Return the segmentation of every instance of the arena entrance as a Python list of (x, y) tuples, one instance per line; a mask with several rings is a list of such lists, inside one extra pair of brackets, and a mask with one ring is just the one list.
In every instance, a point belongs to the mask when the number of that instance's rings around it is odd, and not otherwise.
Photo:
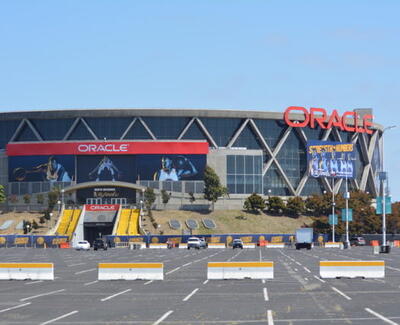
[(114, 226), (117, 216), (119, 205), (115, 204), (110, 205), (106, 204), (96, 204), (92, 205), (86, 205), (83, 223), (83, 235), (84, 239), (88, 241), (92, 244), (96, 238), (101, 238), (107, 235), (111, 235), (113, 231)]

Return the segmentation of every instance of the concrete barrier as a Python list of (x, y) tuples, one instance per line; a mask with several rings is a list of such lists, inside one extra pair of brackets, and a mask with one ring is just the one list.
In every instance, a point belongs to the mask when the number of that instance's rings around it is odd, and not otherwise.
[(54, 267), (53, 263), (0, 263), (0, 280), (54, 280)]
[(320, 278), (337, 278), (341, 277), (352, 278), (358, 277), (369, 278), (385, 278), (385, 261), (320, 261)]
[(226, 247), (225, 243), (208, 243), (208, 248), (226, 248)]
[(179, 248), (183, 249), (187, 249), (187, 243), (179, 243)]
[(255, 248), (256, 246), (256, 244), (254, 243), (243, 243), (243, 248)]
[(266, 246), (266, 248), (283, 248), (285, 247), (285, 243), (267, 243)]
[(150, 245), (149, 243), (149, 248), (154, 249), (167, 249), (168, 247), (169, 246), (165, 243), (151, 243)]
[(273, 274), (274, 262), (209, 262), (207, 270), (207, 279), (244, 279), (248, 278), (253, 279), (273, 279)]
[(133, 250), (134, 249), (141, 249), (146, 248), (146, 243), (142, 242), (130, 242), (129, 245), (129, 249)]
[(340, 242), (326, 242), (325, 244), (325, 248), (342, 248), (343, 244)]
[(98, 280), (164, 280), (163, 263), (98, 263)]

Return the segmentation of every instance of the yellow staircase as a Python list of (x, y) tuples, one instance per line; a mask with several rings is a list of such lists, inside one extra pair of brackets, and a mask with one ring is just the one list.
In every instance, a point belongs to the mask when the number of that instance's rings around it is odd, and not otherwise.
[(66, 209), (63, 214), (61, 218), (62, 218), (56, 232), (59, 234), (57, 235), (65, 235), (68, 227), (70, 223), (72, 215), (73, 215), (74, 211), (75, 210), (70, 209)]
[(127, 235), (128, 233), (128, 226), (130, 218), (131, 213), (131, 209), (122, 209), (118, 225), (116, 233), (116, 235), (120, 236), (123, 235)]
[(80, 217), (81, 211), (80, 209), (75, 209), (73, 212), (72, 218), (68, 226), (66, 233), (69, 237), (69, 239), (71, 239), (73, 234), (75, 230)]
[(128, 235), (132, 236), (136, 235), (140, 235), (139, 230), (139, 222), (140, 210), (138, 209), (132, 209), (131, 211), (128, 230)]

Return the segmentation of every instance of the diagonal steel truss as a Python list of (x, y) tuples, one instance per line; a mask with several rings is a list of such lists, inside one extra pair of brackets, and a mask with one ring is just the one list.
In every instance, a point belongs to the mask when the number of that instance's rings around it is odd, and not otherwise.
[[(288, 126), (274, 148), (270, 148), (263, 135), (252, 118), (244, 118), (238, 129), (234, 132), (226, 147), (231, 149), (246, 127), (250, 127), (267, 158), (263, 165), (262, 175), (264, 176), (273, 165), (277, 167), (277, 171), (292, 195), (296, 196), (300, 196), (307, 182), (310, 177), (307, 170), (303, 174), (296, 188), (294, 187), (281, 165), (277, 157), (290, 135), (294, 132), (306, 148), (306, 144), (308, 140), (307, 136), (302, 128), (295, 128)], [(374, 152), (376, 145), (381, 149), (381, 135), (379, 130), (375, 130), (368, 142), (368, 135), (361, 133), (354, 133), (351, 140), (353, 144), (361, 146), (361, 154), (364, 164), (361, 177), (359, 183), (356, 178), (351, 180), (353, 187), (365, 191), (367, 188), (373, 191), (372, 195), (376, 196), (378, 192), (375, 182), (377, 171), (373, 170), (372, 163)], [(215, 150), (219, 148), (211, 133), (207, 129), (199, 117), (194, 116), (185, 126), (176, 139), (170, 140), (181, 140), (195, 122), (203, 133), (205, 138)], [(11, 138), (9, 142), (16, 142), (19, 136), (23, 131), (25, 126), (29, 127), (39, 142), (44, 141), (40, 133), (29, 119), (23, 118)], [(62, 139), (68, 141), (71, 135), (80, 123), (86, 128), (94, 140), (100, 139), (88, 124), (83, 117), (77, 117)], [(127, 128), (123, 130), (120, 139), (123, 140), (136, 123), (141, 123), (144, 128), (148, 133), (152, 140), (158, 140), (153, 132), (141, 117), (133, 117)], [(343, 141), (340, 132), (335, 128), (325, 130), (320, 140), (327, 140), (332, 134), (336, 141)], [(326, 191), (331, 192), (332, 188), (330, 182), (325, 178), (321, 178), (321, 183)], [(343, 180), (338, 180), (335, 185), (334, 192), (338, 193), (342, 185)]]

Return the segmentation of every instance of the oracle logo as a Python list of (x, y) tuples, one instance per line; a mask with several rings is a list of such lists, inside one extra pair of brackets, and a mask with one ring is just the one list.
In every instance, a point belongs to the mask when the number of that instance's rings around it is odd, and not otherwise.
[(127, 152), (129, 144), (79, 144), (77, 150), (80, 152), (88, 153), (91, 152), (101, 153), (102, 152)]
[(90, 211), (113, 211), (118, 210), (119, 206), (120, 205), (86, 205), (86, 209)]
[[(325, 109), (321, 108), (310, 108), (310, 112), (305, 107), (291, 106), (286, 109), (284, 113), (284, 119), (287, 125), (294, 127), (308, 127), (314, 128), (318, 125), (322, 129), (329, 129), (333, 127), (337, 127), (343, 131), (352, 132), (372, 134), (373, 116), (369, 114), (364, 115), (362, 119), (362, 127), (359, 126), (359, 117), (356, 112), (347, 111), (341, 117), (336, 110), (333, 110), (329, 118)], [(292, 112), (296, 112), (304, 114), (304, 121), (290, 120), (288, 115)], [(354, 123), (348, 124), (349, 120)]]

